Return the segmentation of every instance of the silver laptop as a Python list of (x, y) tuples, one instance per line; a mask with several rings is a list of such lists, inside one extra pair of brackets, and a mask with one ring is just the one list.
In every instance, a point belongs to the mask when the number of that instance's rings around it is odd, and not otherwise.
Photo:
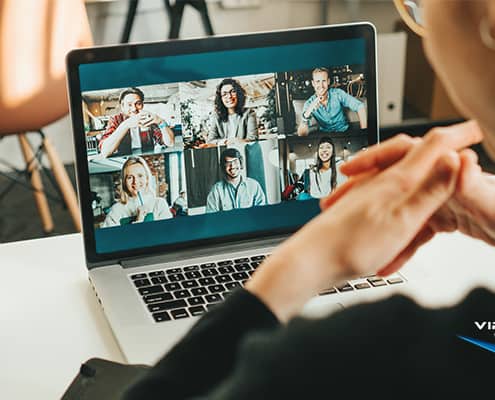
[[(72, 51), (67, 58), (69, 95), (76, 153), (78, 190), (82, 213), (85, 252), (90, 281), (126, 359), (133, 363), (153, 363), (177, 342), (201, 315), (222, 302), (229, 294), (243, 285), (276, 246), (319, 212), (318, 201), (346, 179), (338, 173), (338, 166), (358, 151), (378, 141), (375, 28), (370, 24), (362, 23), (198, 39), (89, 48)], [(406, 278), (398, 274), (384, 279), (370, 276), (329, 288), (308, 304), (305, 315), (320, 315), (345, 306), (349, 299), (366, 298), (404, 284)]]

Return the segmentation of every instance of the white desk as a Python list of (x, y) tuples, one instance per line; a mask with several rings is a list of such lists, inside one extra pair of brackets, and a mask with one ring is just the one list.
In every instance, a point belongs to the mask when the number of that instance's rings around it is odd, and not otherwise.
[[(81, 363), (91, 357), (98, 357), (119, 361), (124, 361), (88, 282), (83, 256), (81, 235), (76, 234), (0, 245), (1, 284), (0, 289), (0, 399), (50, 400), (59, 399), (77, 372)], [(420, 250), (406, 268), (411, 268), (425, 263), (431, 267), (430, 283), (422, 290), (416, 288), (415, 294), (421, 298), (423, 304), (452, 303), (464, 295), (471, 287), (480, 284), (495, 290), (495, 248), (457, 234), (439, 236)]]

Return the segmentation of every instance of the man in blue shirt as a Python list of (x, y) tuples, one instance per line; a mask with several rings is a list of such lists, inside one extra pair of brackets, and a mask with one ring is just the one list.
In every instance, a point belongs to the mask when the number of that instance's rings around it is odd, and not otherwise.
[(315, 118), (319, 126), (319, 130), (323, 132), (346, 132), (349, 128), (349, 123), (344, 112), (344, 107), (357, 112), (361, 129), (367, 128), (367, 116), (364, 104), (341, 89), (330, 88), (329, 70), (323, 67), (314, 69), (312, 73), (312, 83), (315, 93), (304, 104), (300, 124), (296, 133), (300, 136), (307, 136), (309, 132), (311, 117)]
[(247, 208), (266, 204), (266, 197), (259, 183), (255, 180), (249, 177), (243, 178), (241, 174), (243, 167), (241, 154), (236, 148), (228, 148), (221, 153), (220, 160), (220, 166), (224, 174), (224, 179), (214, 184), (211, 189), (207, 197), (206, 212), (208, 213), (231, 210), (241, 208)]

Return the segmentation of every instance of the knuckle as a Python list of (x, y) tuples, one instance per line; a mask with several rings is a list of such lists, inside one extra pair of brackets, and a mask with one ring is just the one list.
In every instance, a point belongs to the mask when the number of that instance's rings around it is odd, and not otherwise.
[(434, 146), (443, 146), (447, 144), (447, 136), (445, 130), (444, 130), (440, 128), (434, 128), (429, 132), (428, 132), (425, 138), (425, 140), (429, 145)]

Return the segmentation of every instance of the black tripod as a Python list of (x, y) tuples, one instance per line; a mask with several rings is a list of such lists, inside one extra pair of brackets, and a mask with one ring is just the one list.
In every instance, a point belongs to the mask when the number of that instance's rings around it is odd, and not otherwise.
[[(171, 39), (178, 39), (183, 16), (184, 8), (187, 5), (194, 7), (200, 14), (205, 31), (207, 35), (214, 35), (213, 28), (209, 16), (207, 6), (204, 0), (175, 0), (175, 3), (172, 5), (170, 0), (163, 0), (170, 22), (170, 28), (168, 38)], [(129, 0), (129, 5), (124, 30), (121, 37), (121, 43), (128, 43), (135, 16), (139, 0)]]

